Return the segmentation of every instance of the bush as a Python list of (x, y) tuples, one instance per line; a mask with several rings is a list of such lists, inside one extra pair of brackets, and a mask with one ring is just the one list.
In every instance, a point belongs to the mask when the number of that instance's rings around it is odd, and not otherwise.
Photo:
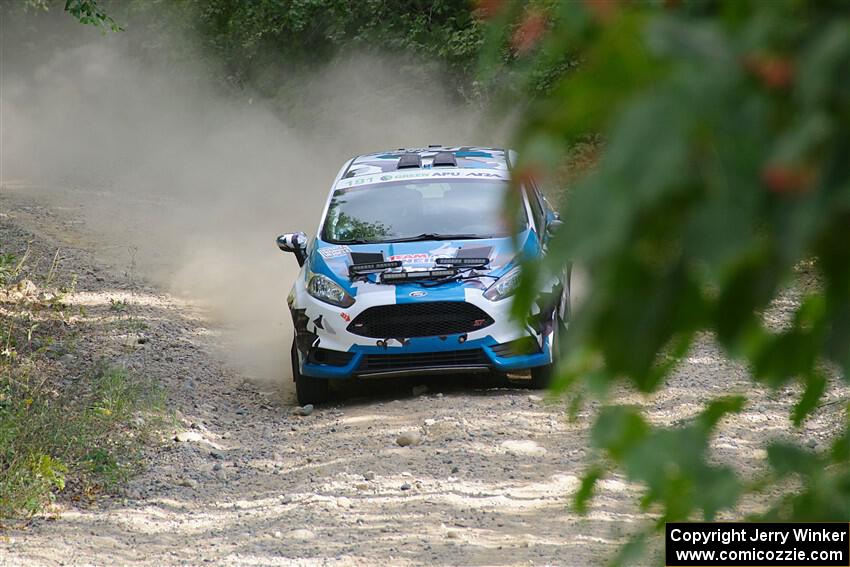
[(150, 433), (161, 419), (164, 397), (158, 387), (145, 383), (122, 368), (101, 364), (91, 374), (62, 389), (51, 388), (47, 379), (36, 380), (22, 370), (20, 361), (13, 366), (7, 358), (0, 367), (4, 373), (0, 377), (0, 519), (32, 515), (53, 502), (57, 493), (67, 489), (77, 498), (88, 497), (102, 490), (113, 488), (138, 466), (139, 451)]

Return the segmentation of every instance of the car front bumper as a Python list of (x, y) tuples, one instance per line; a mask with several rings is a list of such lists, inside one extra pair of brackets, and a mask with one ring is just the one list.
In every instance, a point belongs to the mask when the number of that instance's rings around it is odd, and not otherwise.
[[(308, 376), (331, 379), (396, 377), (423, 374), (436, 374), (495, 371), (500, 372), (518, 371), (549, 364), (551, 360), (550, 347), (547, 340), (539, 351), (525, 354), (505, 354), (505, 343), (498, 343), (491, 337), (458, 343), (459, 336), (450, 336), (443, 339), (432, 337), (413, 338), (403, 347), (354, 346), (344, 354), (339, 351), (319, 351), (319, 358), (335, 359), (333, 363), (319, 362), (314, 351), (301, 359), (301, 373)], [(340, 353), (348, 359), (343, 363)]]
[[(395, 377), (422, 374), (494, 372), (515, 372), (551, 363), (550, 336), (544, 328), (527, 325), (524, 329), (510, 318), (511, 300), (491, 302), (479, 292), (469, 292), (451, 299), (477, 306), (493, 320), (487, 327), (474, 331), (436, 336), (412, 337), (402, 339), (366, 337), (348, 331), (348, 324), (369, 307), (388, 304), (394, 297), (360, 297), (353, 308), (345, 309), (332, 306), (308, 296), (300, 296), (301, 309), (293, 309), (301, 374), (306, 376), (331, 379)], [(518, 344), (524, 348), (518, 350), (512, 347)], [(435, 299), (448, 299), (434, 294)]]
[[(489, 301), (479, 289), (428, 289), (428, 302), (409, 293), (421, 290), (419, 286), (374, 286), (358, 294), (356, 303), (348, 308), (340, 308), (320, 301), (304, 292), (302, 287), (290, 303), (296, 334), (296, 342), (301, 373), (306, 376), (331, 379), (388, 377), (424, 374), (482, 372), (513, 372), (545, 365), (551, 363), (550, 330), (542, 324), (521, 326), (511, 319), (511, 300)], [(426, 304), (430, 301), (463, 303), (477, 307), (493, 321), (483, 328), (438, 336), (413, 336), (402, 338), (380, 338), (351, 332), (361, 314), (373, 307), (404, 304)], [(550, 314), (538, 314), (538, 322), (550, 318)], [(520, 341), (524, 348), (519, 351), (510, 347)]]

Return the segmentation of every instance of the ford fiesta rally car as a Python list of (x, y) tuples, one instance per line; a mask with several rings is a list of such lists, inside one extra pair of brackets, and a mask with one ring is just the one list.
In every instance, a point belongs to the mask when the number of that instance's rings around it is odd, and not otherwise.
[(506, 219), (503, 210), (514, 152), (491, 148), (430, 146), (424, 149), (399, 150), (357, 156), (344, 164), (334, 181), (315, 239), (302, 232), (283, 234), (276, 239), (280, 249), (294, 254), (302, 268), (287, 299), (296, 331), (291, 350), (292, 368), (299, 404), (318, 403), (327, 398), (330, 379), (390, 377), (420, 374), (484, 372), (505, 373), (530, 369), (532, 387), (547, 385), (559, 336), (569, 317), (569, 271), (557, 281), (548, 282), (524, 326), (510, 319), (511, 299), (519, 280), (519, 260), (544, 255), (547, 241), (561, 220), (534, 184), (523, 186), (516, 225)]

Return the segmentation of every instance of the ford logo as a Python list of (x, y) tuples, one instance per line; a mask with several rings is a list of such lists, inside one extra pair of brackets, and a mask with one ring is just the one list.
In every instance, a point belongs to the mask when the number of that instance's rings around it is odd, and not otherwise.
[(427, 295), (427, 291), (414, 291), (409, 293), (410, 298), (411, 297), (422, 297)]

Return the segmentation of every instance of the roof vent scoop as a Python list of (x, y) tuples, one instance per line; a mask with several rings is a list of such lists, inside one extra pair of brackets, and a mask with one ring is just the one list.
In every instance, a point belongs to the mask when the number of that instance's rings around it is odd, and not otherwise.
[(401, 155), (398, 162), (397, 169), (414, 168), (421, 168), (422, 165), (420, 156), (416, 153), (406, 153)]
[(434, 156), (432, 166), (435, 167), (456, 167), (457, 163), (455, 155), (451, 152), (439, 152)]

